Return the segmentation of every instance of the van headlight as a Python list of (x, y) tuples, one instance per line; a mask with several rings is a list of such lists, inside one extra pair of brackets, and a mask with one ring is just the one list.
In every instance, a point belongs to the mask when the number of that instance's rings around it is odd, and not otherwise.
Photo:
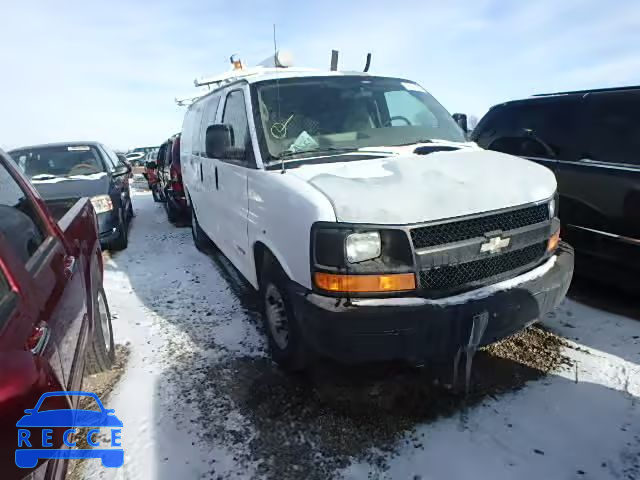
[(112, 210), (113, 206), (112, 201), (109, 195), (99, 195), (91, 198), (90, 200), (96, 213), (97, 214), (104, 213)]
[(368, 232), (364, 233), (354, 233), (347, 236), (345, 240), (345, 247), (347, 259), (349, 263), (357, 263), (376, 258), (381, 255), (381, 241), (379, 232)]
[(558, 213), (558, 210), (559, 196), (557, 192), (549, 202), (548, 206), (549, 208), (549, 218), (552, 219), (556, 217)]

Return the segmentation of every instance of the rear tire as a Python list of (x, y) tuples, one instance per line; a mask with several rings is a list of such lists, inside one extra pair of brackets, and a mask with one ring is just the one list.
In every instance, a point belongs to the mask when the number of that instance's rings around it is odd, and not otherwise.
[(175, 223), (179, 220), (180, 216), (180, 212), (176, 209), (172, 201), (167, 200), (165, 203), (165, 208), (169, 222), (174, 223)]
[(118, 235), (115, 240), (111, 241), (111, 250), (122, 250), (128, 247), (128, 223), (124, 219), (124, 215), (121, 208), (119, 211), (119, 221), (117, 229)]
[(200, 226), (196, 216), (195, 209), (191, 203), (191, 228), (193, 240), (196, 247), (199, 251), (206, 253), (213, 248), (213, 243), (204, 231)]
[(309, 352), (300, 330), (300, 326), (291, 303), (287, 286), (290, 281), (276, 260), (269, 256), (265, 260), (262, 272), (260, 286), (260, 293), (262, 304), (262, 316), (272, 359), (284, 370), (295, 372), (303, 370), (309, 365)]
[(115, 348), (111, 318), (109, 309), (105, 293), (102, 287), (98, 289), (94, 303), (94, 330), (93, 335), (89, 345), (86, 360), (86, 368), (89, 373), (93, 374), (102, 372), (110, 369), (115, 361)]

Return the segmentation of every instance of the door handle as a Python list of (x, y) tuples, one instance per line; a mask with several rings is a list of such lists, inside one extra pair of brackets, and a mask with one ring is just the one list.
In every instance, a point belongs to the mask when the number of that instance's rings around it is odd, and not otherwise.
[(215, 181), (216, 189), (217, 191), (219, 186), (218, 175), (218, 169), (216, 165), (215, 170)]
[(203, 173), (202, 164), (201, 162), (199, 167), (200, 169), (200, 177), (202, 183), (203, 181)]

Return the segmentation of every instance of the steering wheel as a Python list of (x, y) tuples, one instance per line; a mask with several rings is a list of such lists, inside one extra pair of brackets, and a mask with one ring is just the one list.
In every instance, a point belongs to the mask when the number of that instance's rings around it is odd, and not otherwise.
[(400, 120), (406, 122), (406, 123), (408, 126), (412, 126), (412, 124), (406, 117), (402, 116), (392, 116), (387, 123), (387, 126), (392, 126), (392, 122), (395, 120)]
[(81, 163), (74, 166), (69, 172), (69, 174), (72, 174), (74, 171), (79, 170), (85, 170), (89, 169), (91, 170), (95, 170), (95, 166), (90, 164), (85, 164)]

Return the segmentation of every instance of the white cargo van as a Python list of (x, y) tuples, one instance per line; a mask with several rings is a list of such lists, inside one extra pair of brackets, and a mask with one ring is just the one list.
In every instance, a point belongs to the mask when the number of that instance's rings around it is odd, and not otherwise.
[(468, 142), (448, 112), (426, 91), (413, 81), (367, 74), (288, 68), (240, 69), (207, 82), (213, 89), (190, 105), (184, 119), (181, 156), (183, 179), (191, 208), (194, 243), (201, 249), (212, 241), (258, 291), (264, 303), (264, 319), (273, 358), (285, 368), (302, 368), (312, 352), (347, 362), (399, 359), (414, 361), (453, 355), (471, 342), (487, 344), (517, 332), (555, 308), (565, 295), (573, 273), (573, 251), (560, 241), (555, 176), (549, 169), (524, 159), (482, 149)]

